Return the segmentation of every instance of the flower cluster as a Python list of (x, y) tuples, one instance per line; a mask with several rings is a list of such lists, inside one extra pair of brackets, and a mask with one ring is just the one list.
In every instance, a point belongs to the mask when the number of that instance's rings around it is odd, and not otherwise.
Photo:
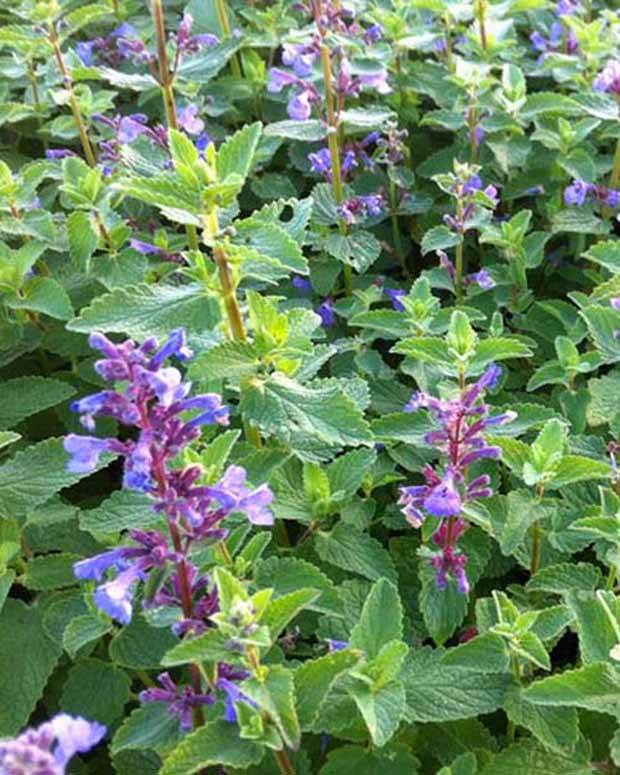
[(444, 223), (453, 231), (460, 234), (465, 233), (469, 227), (468, 223), (474, 214), (480, 193), (489, 206), (496, 207), (499, 201), (497, 189), (492, 185), (485, 186), (479, 174), (473, 174), (466, 177), (456, 176), (451, 189), (451, 194), (456, 199), (457, 209), (455, 216), (446, 213), (443, 217)]
[(192, 385), (183, 382), (180, 370), (163, 364), (173, 355), (182, 360), (192, 356), (185, 343), (184, 332), (179, 328), (161, 348), (153, 338), (138, 346), (131, 340), (116, 345), (99, 333), (92, 334), (89, 342), (106, 356), (95, 364), (96, 371), (107, 382), (124, 382), (125, 390), (104, 390), (74, 402), (72, 409), (81, 414), (81, 422), (89, 430), (94, 430), (96, 417), (107, 416), (138, 430), (136, 439), (124, 441), (71, 434), (65, 438), (64, 447), (71, 456), (68, 466), (71, 471), (86, 472), (95, 468), (102, 453), (111, 452), (125, 458), (123, 486), (148, 493), (152, 497), (155, 511), (165, 514), (173, 544), (159, 531), (130, 530), (133, 543), (76, 563), (74, 572), (78, 578), (101, 582), (110, 569), (116, 570), (116, 576), (97, 587), (94, 599), (98, 607), (120, 622), (128, 623), (132, 617), (134, 595), (139, 581), (146, 579), (150, 570), (174, 565), (176, 570), (170, 581), (171, 591), (160, 590), (158, 601), (180, 606), (184, 616), (175, 628), (179, 631), (204, 629), (204, 622), (212, 612), (211, 604), (204, 611), (195, 600), (204, 592), (207, 581), (189, 559), (194, 543), (222, 539), (227, 533), (220, 526), (221, 520), (233, 512), (245, 512), (250, 522), (260, 526), (274, 523), (269, 508), (273, 495), (266, 485), (254, 490), (247, 488), (245, 469), (231, 465), (220, 481), (212, 486), (199, 486), (202, 468), (195, 465), (182, 470), (169, 470), (169, 463), (182, 449), (200, 436), (202, 425), (217, 423), (227, 425), (229, 412), (215, 393), (188, 397)]
[[(185, 13), (179, 25), (176, 35), (172, 38), (175, 45), (175, 58), (173, 72), (177, 70), (184, 55), (197, 53), (203, 47), (212, 47), (219, 43), (218, 37), (212, 34), (207, 33), (192, 35), (191, 31), (194, 20), (190, 13)], [(136, 34), (134, 28), (124, 30), (116, 39), (117, 47), (122, 59), (138, 64), (147, 63), (154, 76), (158, 77), (156, 68), (153, 67), (155, 58), (141, 39)]]
[(575, 54), (579, 48), (577, 37), (572, 29), (565, 30), (564, 25), (560, 22), (554, 22), (550, 28), (548, 38), (541, 33), (535, 30), (530, 36), (530, 40), (535, 51), (540, 53), (539, 62), (542, 62), (550, 54), (563, 52), (567, 54)]
[(99, 64), (107, 65), (113, 67), (117, 67), (124, 61), (125, 57), (121, 49), (118, 45), (119, 39), (136, 37), (137, 33), (134, 27), (127, 23), (123, 23), (107, 35), (103, 37), (99, 37), (89, 40), (79, 42), (76, 46), (76, 52), (85, 67), (90, 67)]
[(351, 225), (364, 218), (373, 218), (382, 215), (385, 205), (385, 196), (381, 193), (378, 194), (354, 196), (344, 201), (338, 208), (338, 213), (344, 222)]
[(610, 189), (603, 185), (588, 183), (582, 180), (574, 180), (564, 191), (564, 201), (566, 205), (575, 206), (582, 206), (588, 203), (602, 205), (614, 209), (620, 207), (620, 190)]
[(426, 435), (425, 441), (439, 450), (445, 460), (445, 465), (438, 471), (428, 464), (422, 471), (425, 481), (423, 485), (401, 487), (399, 503), (406, 518), (413, 527), (420, 527), (428, 515), (444, 520), (433, 540), (440, 550), (430, 561), (437, 573), (438, 588), (445, 588), (449, 576), (454, 576), (461, 592), (467, 593), (468, 585), (465, 567), (468, 559), (455, 545), (465, 526), (460, 518), (465, 502), (492, 495), (490, 476), (483, 474), (467, 482), (467, 470), (470, 465), (482, 459), (498, 459), (501, 453), (500, 447), (489, 446), (483, 435), (485, 429), (512, 421), (516, 415), (512, 411), (490, 416), (488, 404), (478, 403), (485, 391), (495, 387), (501, 375), (501, 368), (492, 364), (474, 385), (461, 391), (458, 397), (443, 401), (424, 393), (415, 393), (404, 409), (410, 413), (422, 408), (429, 410), (441, 426)]
[[(361, 167), (368, 170), (374, 170), (377, 164), (369, 152), (372, 145), (379, 147), (382, 142), (381, 133), (374, 131), (359, 141), (350, 141), (346, 142), (341, 152), (340, 164), (342, 179), (346, 180), (352, 171)], [(327, 182), (332, 182), (332, 161), (330, 152), (328, 148), (323, 148), (318, 151), (310, 153), (307, 158), (310, 162), (312, 171), (323, 176)]]
[[(207, 705), (213, 705), (218, 699), (217, 695), (211, 688), (206, 692), (197, 692), (190, 686), (179, 687), (171, 677), (166, 671), (157, 677), (161, 687), (148, 688), (140, 693), (139, 698), (142, 703), (157, 702), (167, 703), (169, 715), (179, 717), (181, 730), (190, 731), (193, 725), (192, 714), (195, 708)], [(258, 706), (239, 689), (235, 682), (242, 681), (249, 677), (248, 671), (225, 664), (218, 663), (218, 678), (214, 683), (214, 688), (224, 691), (225, 703), (225, 720), (231, 723), (237, 722), (237, 714), (234, 706), (235, 702), (243, 701), (255, 708)]]
[(36, 728), (26, 730), (15, 739), (6, 741), (0, 740), (0, 775), (65, 775), (67, 764), (76, 753), (86, 753), (98, 744), (106, 734), (106, 727), (96, 722), (90, 722), (80, 717), (75, 717), (62, 713)]
[(615, 59), (609, 61), (603, 70), (599, 74), (594, 81), (593, 88), (596, 91), (604, 92), (616, 95), (620, 95), (620, 60)]
[[(465, 286), (477, 285), (481, 290), (490, 290), (496, 286), (496, 282), (487, 270), (483, 268), (475, 272), (469, 274), (464, 277), (463, 282)], [(454, 264), (444, 251), (439, 250), (437, 253), (440, 261), (440, 265), (447, 273), (452, 283), (453, 287), (456, 287), (456, 270)]]

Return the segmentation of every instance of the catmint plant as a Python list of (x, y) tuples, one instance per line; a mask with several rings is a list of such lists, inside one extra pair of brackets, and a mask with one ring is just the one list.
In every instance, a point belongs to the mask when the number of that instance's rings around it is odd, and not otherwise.
[(499, 459), (502, 449), (487, 443), (483, 434), (489, 428), (510, 422), (517, 416), (513, 411), (491, 415), (488, 405), (480, 402), (486, 391), (495, 387), (501, 376), (501, 368), (492, 364), (472, 386), (462, 386), (459, 397), (442, 400), (421, 392), (414, 393), (404, 410), (411, 413), (425, 408), (439, 424), (439, 429), (429, 432), (425, 437), (426, 443), (437, 448), (445, 462), (441, 470), (426, 465), (422, 471), (425, 481), (424, 485), (401, 487), (399, 503), (408, 522), (414, 527), (421, 527), (427, 517), (442, 520), (432, 538), (439, 550), (429, 558), (435, 571), (438, 589), (445, 589), (449, 577), (454, 578), (461, 593), (467, 594), (470, 588), (466, 573), (467, 555), (458, 549), (458, 540), (467, 526), (463, 518), (463, 509), (469, 501), (489, 497), (493, 494), (490, 476), (485, 473), (468, 481), (468, 467), (481, 459)]

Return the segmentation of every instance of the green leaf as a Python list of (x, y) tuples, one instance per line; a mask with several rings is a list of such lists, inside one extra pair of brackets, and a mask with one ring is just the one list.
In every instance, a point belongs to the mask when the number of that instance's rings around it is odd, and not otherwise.
[(450, 353), (449, 348), (445, 341), (438, 338), (420, 337), (405, 339), (392, 348), (391, 352), (406, 355), (412, 358), (436, 365), (450, 368), (453, 366), (454, 360)]
[(166, 703), (150, 702), (143, 705), (132, 711), (115, 733), (110, 745), (110, 752), (114, 755), (124, 750), (145, 749), (151, 749), (159, 752), (165, 751), (178, 741), (180, 734), (178, 716), (168, 713), (168, 707)]
[(561, 594), (574, 590), (592, 591), (600, 581), (601, 574), (598, 568), (591, 564), (579, 562), (580, 563), (561, 563), (548, 566), (539, 571), (527, 582), (526, 589), (531, 592), (546, 592), (556, 594)]
[(64, 631), (63, 636), (63, 647), (73, 659), (79, 650), (84, 646), (97, 640), (111, 631), (113, 627), (111, 623), (93, 614), (87, 614), (77, 617), (70, 622)]
[(63, 690), (60, 704), (63, 711), (112, 726), (123, 714), (123, 709), (129, 698), (131, 681), (125, 672), (104, 661), (90, 658), (77, 662), (69, 671)]
[(71, 213), (67, 219), (66, 225), (70, 256), (80, 269), (88, 272), (90, 268), (91, 257), (97, 248), (99, 243), (99, 236), (90, 215), (84, 211), (76, 210)]
[(315, 539), (315, 547), (318, 554), (321, 559), (338, 567), (352, 572), (374, 581), (384, 577), (395, 584), (397, 579), (393, 562), (389, 553), (378, 541), (367, 534), (361, 532), (346, 524), (339, 522), (329, 533), (317, 532)]
[(76, 391), (71, 385), (56, 379), (32, 376), (4, 380), (2, 387), (2, 401), (0, 405), (0, 429), (10, 429), (26, 418), (32, 415), (54, 406), (74, 395)]
[(393, 640), (400, 640), (403, 636), (403, 610), (397, 588), (387, 579), (381, 578), (373, 586), (364, 604), (359, 621), (351, 632), (350, 645), (365, 652), (367, 659), (371, 660), (378, 655), (384, 645)]
[(255, 569), (255, 582), (259, 588), (273, 588), (275, 597), (286, 595), (302, 587), (314, 588), (321, 591), (321, 596), (308, 605), (308, 609), (337, 616), (342, 614), (342, 607), (337, 593), (330, 579), (314, 565), (300, 558), (288, 557), (271, 557), (258, 563)]
[(620, 360), (620, 342), (615, 335), (618, 328), (618, 312), (610, 307), (604, 307), (600, 305), (592, 304), (578, 313), (583, 317), (596, 347), (609, 362), (615, 362)]
[(69, 330), (87, 333), (94, 331), (125, 333), (141, 340), (152, 335), (165, 338), (171, 330), (183, 325), (190, 332), (212, 329), (219, 321), (219, 312), (215, 303), (206, 298), (201, 288), (196, 285), (171, 286), (161, 285), (138, 285), (131, 288), (119, 288), (97, 297), (90, 305), (82, 309), (79, 316), (66, 324)]
[(201, 354), (191, 365), (189, 373), (192, 378), (207, 379), (236, 379), (256, 373), (259, 363), (259, 356), (253, 344), (241, 342), (223, 342)]
[(81, 511), (79, 515), (80, 528), (96, 535), (114, 534), (132, 528), (145, 529), (153, 527), (161, 522), (161, 516), (153, 511), (153, 503), (145, 493), (127, 490), (116, 490), (96, 508)]
[(606, 663), (595, 663), (546, 678), (532, 684), (525, 690), (523, 695), (526, 700), (537, 705), (556, 707), (571, 706), (616, 715), (620, 709), (620, 677), (615, 669)]
[(326, 472), (329, 483), (331, 500), (341, 501), (354, 495), (361, 486), (368, 472), (375, 462), (377, 456), (375, 450), (360, 449), (349, 452), (340, 456), (331, 464), (327, 468)]
[(359, 658), (350, 648), (340, 651), (335, 651), (315, 660), (310, 660), (302, 664), (294, 673), (295, 692), (297, 699), (297, 712), (302, 730), (310, 730), (319, 716), (321, 705), (340, 676), (357, 662)]
[[(17, 453), (0, 468), (0, 516), (10, 517), (26, 514), (47, 501), (60, 490), (73, 484), (92, 473), (71, 473), (66, 470), (68, 456), (62, 446), (62, 440), (51, 438), (29, 447)], [(98, 469), (109, 464), (111, 456), (102, 456)]]
[(610, 592), (608, 600), (604, 591), (595, 592), (570, 590), (565, 595), (566, 604), (575, 616), (577, 633), (579, 638), (579, 652), (581, 660), (584, 665), (599, 662), (606, 662), (615, 663), (609, 654), (618, 643), (616, 615), (615, 611), (616, 605), (615, 597)]
[(320, 591), (313, 589), (305, 588), (301, 588), (295, 591), (277, 598), (270, 601), (261, 620), (261, 624), (266, 624), (269, 628), (274, 641), (290, 622), (302, 611), (320, 596)]
[(357, 272), (364, 273), (374, 264), (381, 254), (381, 244), (371, 232), (361, 229), (357, 229), (345, 235), (335, 232), (329, 235), (325, 243), (325, 250), (340, 261), (354, 267)]
[(324, 123), (318, 120), (307, 120), (301, 121), (289, 120), (285, 120), (268, 124), (265, 128), (264, 133), (266, 137), (276, 137), (306, 142), (315, 142), (324, 139), (327, 135), (327, 129)]
[(80, 555), (65, 553), (54, 553), (49, 555), (34, 557), (28, 561), (25, 574), (20, 579), (20, 583), (32, 590), (48, 590), (78, 584), (73, 572), (73, 565), (77, 560), (81, 559)]
[(62, 649), (50, 639), (43, 629), (39, 611), (34, 607), (29, 607), (19, 600), (8, 599), (0, 613), (0, 709), (0, 736), (13, 737), (25, 726), (38, 701), (41, 697), (48, 680), (61, 654)]
[(255, 152), (261, 135), (262, 127), (260, 123), (254, 123), (245, 126), (227, 139), (218, 149), (216, 162), (218, 179), (223, 180), (232, 174), (239, 175), (242, 179), (246, 178), (251, 168)]
[(499, 673), (508, 672), (510, 665), (510, 657), (503, 638), (492, 633), (484, 633), (468, 641), (448, 650), (442, 658), (442, 662), (447, 666), (473, 670), (477, 672)]
[(285, 745), (295, 750), (298, 748), (301, 736), (301, 732), (295, 708), (295, 694), (293, 672), (280, 665), (273, 665), (268, 668), (267, 675), (261, 680), (254, 678), (244, 681), (240, 689), (257, 703), (260, 709), (266, 712), (280, 734)]
[(56, 280), (50, 277), (37, 277), (30, 278), (22, 288), (20, 294), (6, 298), (5, 303), (11, 309), (24, 309), (44, 314), (56, 319), (67, 320), (73, 316), (74, 312), (69, 296), (61, 284)]
[(21, 438), (20, 434), (9, 431), (0, 431), (0, 449), (2, 449), (7, 446), (8, 446)]
[(320, 769), (320, 775), (378, 775), (416, 775), (418, 771), (418, 762), (406, 745), (397, 743), (380, 750), (352, 745), (341, 746), (327, 753), (327, 763)]
[(178, 641), (169, 628), (151, 627), (142, 615), (135, 615), (129, 625), (121, 629), (115, 636), (110, 644), (109, 651), (111, 659), (117, 664), (134, 670), (157, 669), (160, 665), (163, 657)]
[(161, 775), (192, 775), (209, 767), (219, 765), (243, 770), (260, 762), (263, 755), (263, 748), (249, 741), (241, 739), (237, 725), (221, 721), (213, 721), (185, 736), (168, 756), (161, 770)]
[(422, 589), (419, 596), (419, 605), (428, 631), (435, 642), (442, 645), (455, 631), (458, 626), (463, 622), (468, 607), (468, 596), (461, 593), (458, 589), (454, 580), (450, 579), (446, 588), (442, 590), (437, 587), (435, 570), (424, 564), (420, 570), (422, 582)]
[(195, 638), (186, 638), (176, 644), (162, 657), (161, 664), (165, 666), (173, 666), (186, 664), (190, 662), (209, 661), (234, 661), (229, 648), (229, 637), (216, 629), (210, 629)]
[(590, 260), (608, 270), (615, 275), (620, 273), (620, 244), (614, 240), (609, 240), (596, 243), (589, 248), (583, 255)]
[(482, 370), (485, 366), (495, 361), (522, 358), (527, 358), (533, 355), (532, 350), (524, 342), (506, 337), (495, 337), (479, 341), (476, 347), (475, 354), (469, 363), (470, 369), (478, 369)]
[(565, 232), (569, 233), (605, 235), (609, 233), (609, 225), (603, 221), (587, 209), (570, 208), (559, 211), (553, 215), (551, 227), (553, 233), (560, 233)]
[(469, 668), (445, 665), (442, 658), (444, 651), (425, 648), (411, 652), (406, 662), (402, 678), (406, 687), (408, 714), (410, 720), (423, 722), (436, 721), (440, 722), (479, 716), (485, 713), (491, 713), (503, 704), (513, 680), (509, 674), (477, 672)]
[(557, 466), (554, 472), (551, 482), (547, 485), (548, 488), (559, 489), (571, 484), (594, 479), (610, 479), (613, 473), (611, 465), (605, 462), (595, 460), (591, 458), (574, 455), (565, 455)]
[(525, 727), (533, 733), (543, 745), (559, 751), (571, 749), (577, 742), (579, 735), (579, 731), (577, 711), (573, 708), (560, 708), (537, 706), (530, 703), (522, 697), (522, 690), (516, 688), (510, 694), (505, 704), (505, 710), (509, 719), (513, 724)]
[(365, 722), (374, 744), (379, 747), (385, 745), (393, 736), (396, 732), (404, 715), (406, 699), (405, 690), (401, 682), (395, 680), (384, 685), (377, 690), (360, 681), (356, 681), (354, 685), (349, 688), (349, 693), (353, 698)]
[(267, 433), (274, 433), (289, 442), (293, 433), (302, 433), (326, 443), (357, 446), (371, 441), (370, 429), (360, 410), (352, 400), (342, 392), (336, 384), (318, 387), (305, 386), (279, 373), (275, 373), (262, 383), (256, 382), (242, 394), (240, 409), (245, 418)]
[(496, 754), (480, 772), (480, 775), (513, 775), (517, 773), (521, 775), (566, 775), (591, 775), (592, 770), (590, 762), (580, 757), (576, 757), (574, 752), (569, 751), (562, 753), (546, 750), (532, 741), (527, 740), (513, 745)]
[(308, 263), (302, 252), (298, 239), (294, 239), (286, 230), (276, 223), (266, 223), (260, 218), (251, 217), (244, 220), (235, 222), (235, 234), (231, 244), (252, 248), (261, 257), (265, 256), (276, 261), (288, 270), (301, 274), (308, 274)]
[(446, 226), (441, 225), (432, 228), (424, 234), (421, 245), (421, 250), (423, 255), (439, 250), (444, 250), (458, 245), (461, 241), (461, 237), (453, 232)]

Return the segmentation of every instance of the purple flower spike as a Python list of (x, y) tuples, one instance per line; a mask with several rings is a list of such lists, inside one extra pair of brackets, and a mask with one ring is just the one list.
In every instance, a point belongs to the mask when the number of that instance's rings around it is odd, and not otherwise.
[(86, 753), (98, 744), (106, 735), (106, 727), (96, 722), (90, 722), (80, 717), (73, 717), (67, 714), (61, 713), (36, 728), (27, 729), (15, 739), (0, 741), (0, 774), (5, 775), (65, 775), (67, 764), (76, 753)]
[(318, 151), (308, 154), (308, 159), (311, 165), (311, 170), (316, 173), (324, 176), (327, 181), (331, 181), (332, 172), (331, 163), (331, 155), (329, 149), (323, 148)]
[(611, 305), (613, 309), (618, 310), (620, 311), (620, 297), (615, 297), (610, 300), (610, 305)]
[(477, 284), (481, 289), (486, 290), (492, 289), (497, 285), (487, 270), (483, 269), (475, 273), (469, 275), (466, 279), (466, 284)]
[(310, 280), (299, 275), (293, 275), (291, 282), (294, 288), (305, 294), (312, 292), (313, 288), (312, 284)]
[(271, 93), (280, 93), (285, 87), (299, 83), (299, 80), (296, 76), (278, 68), (271, 68), (269, 72), (267, 90)]

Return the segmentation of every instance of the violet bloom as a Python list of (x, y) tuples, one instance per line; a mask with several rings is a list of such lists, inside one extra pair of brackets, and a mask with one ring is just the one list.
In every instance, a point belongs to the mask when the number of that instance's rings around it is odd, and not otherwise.
[(311, 44), (305, 45), (284, 43), (283, 47), (282, 56), (282, 61), (287, 67), (291, 67), (296, 76), (302, 79), (312, 75), (315, 63), (320, 53), (320, 44), (313, 40)]
[(483, 290), (489, 290), (495, 287), (496, 283), (489, 273), (486, 269), (482, 269), (465, 277), (465, 284), (470, 285), (474, 284), (479, 286)]
[(156, 256), (163, 261), (178, 263), (184, 263), (184, 259), (178, 254), (169, 252), (163, 248), (137, 239), (131, 238), (128, 245), (134, 250), (144, 255), (149, 255)]
[(273, 525), (274, 520), (273, 515), (269, 507), (273, 500), (273, 494), (267, 485), (262, 485), (258, 488), (253, 490), (246, 486), (247, 475), (245, 469), (231, 464), (227, 469), (223, 477), (214, 487), (204, 488), (207, 493), (219, 503), (220, 507), (227, 513), (240, 512), (245, 512), (250, 522), (256, 525)]
[(609, 61), (605, 67), (594, 81), (593, 86), (594, 90), (613, 94), (620, 95), (620, 60), (615, 59)]
[(195, 708), (214, 704), (217, 698), (211, 693), (196, 693), (192, 687), (188, 685), (181, 687), (175, 683), (167, 671), (159, 675), (157, 679), (162, 688), (153, 687), (140, 692), (139, 698), (142, 703), (158, 702), (167, 704), (169, 715), (178, 717), (182, 731), (191, 731), (193, 724), (192, 714)]
[(114, 569), (118, 573), (113, 579), (98, 586), (94, 594), (95, 605), (112, 618), (123, 624), (128, 624), (131, 620), (133, 612), (133, 600), (138, 582), (146, 578), (148, 571), (155, 567), (164, 567), (168, 561), (175, 558), (174, 553), (169, 551), (167, 540), (162, 534), (156, 531), (131, 530), (130, 535), (137, 545), (120, 547), (75, 563), (73, 567), (74, 575), (81, 580), (102, 581), (110, 570)]
[(325, 328), (333, 327), (336, 323), (336, 318), (334, 310), (334, 303), (332, 299), (328, 297), (315, 310), (321, 319), (321, 325)]
[(483, 434), (486, 429), (512, 421), (516, 415), (512, 411), (489, 416), (489, 407), (480, 401), (485, 391), (495, 387), (501, 375), (501, 368), (491, 364), (476, 383), (461, 391), (457, 399), (441, 400), (424, 393), (415, 393), (404, 411), (416, 411), (423, 408), (428, 410), (439, 423), (439, 428), (426, 434), (425, 442), (436, 448), (446, 459), (446, 466), (438, 471), (428, 464), (423, 468), (424, 484), (400, 488), (399, 504), (406, 519), (414, 527), (420, 527), (428, 515), (442, 520), (436, 542), (442, 549), (442, 554), (434, 557), (430, 563), (436, 568), (438, 586), (443, 589), (450, 574), (456, 579), (459, 590), (465, 594), (468, 590), (464, 568), (466, 558), (458, 553), (455, 546), (459, 533), (453, 520), (461, 515), (464, 503), (480, 498), (490, 497), (492, 493), (490, 476), (483, 474), (467, 482), (468, 467), (478, 460), (500, 458), (501, 448), (488, 445)]
[(36, 728), (27, 729), (15, 739), (0, 741), (0, 774), (5, 775), (65, 775), (67, 763), (78, 753), (86, 753), (98, 744), (106, 734), (106, 727), (96, 722), (90, 722), (80, 717), (73, 717), (62, 712)]
[(613, 309), (620, 311), (620, 297), (614, 297), (610, 299), (610, 304)]
[(178, 28), (176, 39), (176, 46), (180, 54), (186, 54), (197, 53), (203, 46), (210, 47), (216, 46), (219, 42), (219, 38), (215, 35), (207, 33), (191, 35), (191, 31), (194, 20), (190, 13), (186, 12), (183, 16)]
[(322, 176), (329, 182), (331, 182), (332, 176), (332, 170), (331, 155), (328, 148), (323, 148), (318, 151), (310, 153), (307, 157), (310, 162), (312, 171)]
[(373, 44), (379, 41), (383, 38), (383, 27), (377, 23), (372, 25), (365, 30), (363, 38), (365, 43), (369, 45)]
[(556, 7), (556, 12), (559, 17), (569, 16), (575, 14), (580, 7), (580, 0), (558, 0)]
[(61, 160), (65, 158), (72, 157), (77, 157), (77, 155), (74, 151), (67, 149), (47, 149), (45, 153), (46, 158), (50, 160)]
[(344, 201), (338, 208), (338, 213), (345, 222), (350, 225), (354, 224), (360, 219), (369, 217), (373, 218), (382, 215), (385, 207), (385, 197), (380, 193), (372, 195), (362, 195), (353, 197)]
[(442, 550), (433, 556), (430, 562), (436, 573), (436, 584), (438, 589), (445, 590), (447, 586), (449, 576), (454, 577), (457, 583), (457, 588), (461, 594), (468, 595), (470, 587), (465, 569), (468, 560), (467, 555), (454, 546), (466, 528), (466, 524), (460, 518), (453, 523), (451, 534), (448, 533), (448, 521), (444, 522), (433, 537), (433, 541)]
[(203, 120), (198, 117), (198, 106), (194, 104), (189, 104), (179, 110), (177, 115), (179, 127), (189, 134), (192, 135), (198, 135), (205, 129), (205, 124)]
[(279, 93), (285, 88), (290, 86), (294, 87), (287, 106), (287, 111), (290, 118), (294, 120), (306, 120), (310, 117), (312, 104), (319, 101), (319, 96), (315, 86), (312, 83), (306, 82), (294, 74), (290, 73), (278, 68), (270, 68), (267, 89), (269, 93)]
[(564, 52), (568, 54), (574, 54), (578, 51), (579, 47), (578, 41), (574, 32), (571, 28), (566, 32), (564, 26), (561, 22), (556, 21), (550, 26), (548, 38), (541, 33), (535, 30), (530, 36), (530, 40), (534, 51), (540, 52), (539, 62), (543, 62), (549, 54)]
[(620, 207), (620, 191), (614, 189), (610, 189), (603, 185), (590, 183), (580, 180), (574, 180), (564, 191), (564, 201), (566, 205), (573, 206), (583, 206), (584, 204), (591, 203), (601, 205), (613, 209)]
[(394, 289), (386, 288), (383, 293), (390, 298), (392, 305), (393, 309), (397, 311), (401, 312), (405, 311), (405, 307), (399, 299), (409, 294), (406, 290), (402, 289)]
[(299, 275), (294, 275), (291, 281), (292, 285), (303, 294), (312, 293), (313, 287), (311, 281), (307, 278), (303, 277)]

